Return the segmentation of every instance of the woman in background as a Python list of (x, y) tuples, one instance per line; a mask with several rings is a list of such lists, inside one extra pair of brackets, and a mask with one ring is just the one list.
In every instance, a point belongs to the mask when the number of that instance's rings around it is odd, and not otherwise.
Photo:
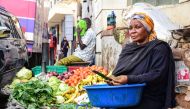
[(66, 57), (67, 57), (68, 50), (69, 48), (69, 44), (66, 38), (65, 36), (61, 43), (61, 50), (63, 53), (65, 58)]

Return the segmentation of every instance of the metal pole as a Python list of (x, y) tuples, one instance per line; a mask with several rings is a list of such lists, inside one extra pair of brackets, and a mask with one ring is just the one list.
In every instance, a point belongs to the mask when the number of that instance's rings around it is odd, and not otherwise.
[(54, 65), (54, 46), (53, 41), (54, 43), (53, 39), (53, 35), (51, 33), (50, 35), (50, 39), (49, 43), (50, 51), (50, 65)]
[(47, 24), (45, 24), (44, 27), (42, 39), (42, 72), (45, 72), (46, 74), (46, 65), (49, 65), (49, 54), (48, 56), (49, 52), (48, 54), (49, 48), (49, 43), (48, 42), (49, 36), (47, 28)]
[(46, 62), (45, 61), (43, 62), (42, 60), (42, 72), (46, 72), (45, 73), (47, 72), (46, 67)]

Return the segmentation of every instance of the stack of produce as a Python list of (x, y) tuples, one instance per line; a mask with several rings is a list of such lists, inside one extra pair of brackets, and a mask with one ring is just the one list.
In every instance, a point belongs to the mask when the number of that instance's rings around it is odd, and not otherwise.
[(14, 85), (16, 85), (18, 83), (24, 82), (28, 82), (32, 77), (32, 71), (28, 69), (27, 70), (24, 66), (19, 72), (17, 72), (16, 76), (13, 80), (12, 86), (14, 87)]
[(12, 89), (14, 88), (16, 84), (20, 83), (27, 82), (31, 79), (33, 79), (32, 75), (32, 71), (28, 69), (27, 70), (24, 66), (20, 71), (16, 73), (16, 77), (14, 78), (12, 83), (10, 84), (8, 84), (3, 88), (0, 90), (5, 94), (10, 94)]
[(65, 80), (65, 84), (66, 83), (71, 86), (75, 86), (83, 79), (87, 78), (87, 76), (92, 75), (93, 75), (95, 74), (91, 71), (94, 70), (98, 71), (106, 75), (108, 74), (107, 69), (106, 71), (103, 67), (99, 67), (94, 65), (95, 66), (87, 67), (83, 67), (82, 69), (82, 67), (73, 71), (73, 75), (72, 75), (67, 79)]
[(59, 79), (63, 81), (64, 81), (70, 77), (74, 72), (72, 71), (70, 72), (65, 72), (61, 74), (59, 74), (55, 72), (49, 72), (47, 75), (47, 77), (55, 76)]
[(90, 66), (92, 67), (83, 67), (82, 69), (82, 67), (73, 71), (73, 76), (72, 74), (69, 78), (65, 80), (66, 81), (64, 82), (70, 86), (75, 88), (75, 92), (74, 93), (70, 93), (66, 95), (69, 96), (70, 100), (69, 98), (68, 100), (64, 102), (66, 103), (75, 102), (75, 99), (80, 96), (86, 93), (86, 92), (83, 88), (83, 86), (88, 85), (98, 84), (105, 83), (103, 78), (99, 77), (101, 76), (96, 75), (91, 71), (94, 70), (101, 72), (105, 75), (108, 75), (108, 71), (102, 67), (94, 66)]
[(55, 72), (51, 72), (46, 75), (49, 77), (49, 81), (48, 82), (49, 86), (51, 86), (54, 92), (54, 96), (56, 97), (56, 103), (75, 103), (76, 101), (75, 99), (82, 95), (86, 93), (86, 92), (83, 88), (83, 86), (88, 85), (90, 85), (104, 83), (104, 79), (97, 75), (92, 72), (92, 70), (95, 70), (101, 72), (106, 75), (108, 74), (108, 71), (102, 67), (100, 67), (93, 65), (95, 66), (82, 67), (78, 69), (74, 70), (70, 72), (62, 73), (64, 74), (59, 74)]
[(31, 109), (35, 109), (39, 108), (43, 106), (49, 106), (54, 103), (55, 103), (55, 100), (53, 96), (53, 91), (51, 87), (44, 82), (39, 80), (35, 80), (37, 81), (30, 81), (25, 83), (19, 84), (16, 85), (11, 96), (12, 97), (20, 103), (24, 108)]
[(82, 101), (86, 102), (86, 99), (85, 100), (84, 97), (86, 98), (86, 91), (83, 88), (83, 86), (88, 85), (98, 84), (105, 83), (103, 78), (93, 73), (92, 70), (95, 70), (100, 72), (106, 75), (108, 75), (108, 74), (107, 70), (102, 67), (94, 66), (88, 67), (90, 66), (86, 67), (82, 67), (71, 72), (67, 72), (62, 74), (59, 74), (55, 72), (51, 72), (46, 75), (48, 77), (48, 81), (39, 80), (36, 78), (31, 78), (31, 76), (30, 75), (30, 80), (24, 81), (24, 83), (20, 82), (15, 83), (14, 81), (13, 84), (13, 91), (11, 95), (12, 99), (16, 100), (20, 104), (25, 108), (29, 108), (29, 109), (42, 107), (43, 106), (49, 106), (47, 107), (57, 106), (55, 107), (64, 106), (61, 104), (70, 104), (72, 103), (77, 104), (82, 102)]

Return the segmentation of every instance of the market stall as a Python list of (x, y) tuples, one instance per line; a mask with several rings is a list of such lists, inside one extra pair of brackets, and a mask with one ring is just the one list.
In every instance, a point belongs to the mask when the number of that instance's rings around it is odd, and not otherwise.
[(52, 108), (57, 109), (75, 109), (77, 106), (81, 108), (85, 108), (89, 106), (91, 106), (86, 92), (84, 88), (82, 88), (86, 85), (90, 85), (99, 84), (105, 83), (104, 79), (92, 72), (92, 70), (95, 70), (105, 75), (108, 75), (108, 71), (104, 68), (100, 66), (94, 66), (81, 67), (75, 70), (68, 72), (65, 70), (66, 66), (47, 66), (47, 72), (49, 72), (45, 75), (39, 75), (42, 73), (38, 71), (38, 67), (31, 70), (27, 69), (24, 67), (18, 72), (17, 72), (16, 76), (11, 84), (5, 86), (3, 90), (4, 90), (4, 93), (10, 94), (9, 102), (7, 103), (8, 109), (18, 108), (37, 109), (35, 108), (50, 109)]

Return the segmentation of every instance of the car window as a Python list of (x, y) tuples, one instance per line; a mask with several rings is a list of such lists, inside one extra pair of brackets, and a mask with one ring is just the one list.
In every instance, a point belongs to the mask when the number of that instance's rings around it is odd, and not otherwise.
[(6, 27), (10, 29), (11, 29), (11, 26), (9, 25), (11, 25), (9, 21), (9, 18), (8, 17), (1, 14), (0, 15), (0, 26), (2, 27)]
[(12, 17), (10, 16), (5, 15), (1, 13), (0, 14), (0, 27), (5, 27), (9, 29), (10, 29), (11, 32), (11, 36), (14, 38), (21, 39), (21, 36), (23, 39), (22, 35), (23, 37), (22, 31), (20, 27), (20, 25), (17, 18), (13, 16)]
[(17, 30), (18, 34), (19, 34), (19, 38), (22, 38), (20, 36), (23, 36), (23, 34), (18, 20), (16, 17), (12, 17), (13, 22), (16, 30)]

